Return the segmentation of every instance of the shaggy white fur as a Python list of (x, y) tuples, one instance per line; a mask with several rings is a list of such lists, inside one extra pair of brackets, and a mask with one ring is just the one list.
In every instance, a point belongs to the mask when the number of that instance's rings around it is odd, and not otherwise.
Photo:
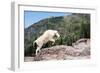
[[(36, 43), (37, 45), (36, 54), (37, 56), (38, 50), (40, 53), (40, 50), (43, 45), (44, 44), (45, 44), (49, 41), (53, 42), (54, 45), (55, 41), (55, 40), (59, 38), (60, 36), (58, 32), (59, 31), (53, 30), (48, 30), (44, 32), (43, 35), (42, 35), (33, 42), (33, 44)], [(57, 38), (54, 38), (55, 35)]]

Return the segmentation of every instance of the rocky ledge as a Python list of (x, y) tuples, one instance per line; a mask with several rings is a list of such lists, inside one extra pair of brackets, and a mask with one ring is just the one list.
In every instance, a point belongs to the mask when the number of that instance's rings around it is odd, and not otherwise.
[(25, 62), (34, 61), (50, 60), (66, 60), (81, 59), (89, 59), (90, 57), (90, 39), (81, 39), (72, 44), (72, 46), (62, 45), (58, 45), (46, 48), (40, 50), (42, 51), (38, 53), (37, 56), (33, 57), (25, 57)]

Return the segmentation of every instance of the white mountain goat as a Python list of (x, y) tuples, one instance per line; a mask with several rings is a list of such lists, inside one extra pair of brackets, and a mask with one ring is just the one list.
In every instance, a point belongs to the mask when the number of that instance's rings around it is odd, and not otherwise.
[[(43, 44), (45, 44), (50, 41), (54, 43), (51, 44), (54, 44), (56, 39), (58, 39), (60, 36), (58, 32), (59, 31), (53, 30), (47, 30), (42, 34), (44, 35), (42, 35), (33, 42), (33, 46), (35, 43), (36, 47), (36, 56), (38, 52), (40, 52), (41, 47), (42, 49)], [(57, 36), (56, 37), (56, 38), (53, 37)]]

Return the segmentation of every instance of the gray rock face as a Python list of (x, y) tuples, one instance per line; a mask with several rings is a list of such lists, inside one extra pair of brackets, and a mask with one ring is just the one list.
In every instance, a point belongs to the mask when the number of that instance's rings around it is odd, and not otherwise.
[[(25, 57), (25, 60), (26, 62), (31, 61), (35, 61), (50, 60), (65, 60), (70, 59), (68, 60), (79, 59), (89, 59), (90, 57), (90, 40), (88, 39), (81, 39), (79, 40), (72, 44), (74, 45), (70, 46), (62, 45), (58, 45), (51, 47), (42, 49), (41, 52), (38, 53), (37, 56), (33, 57)], [(30, 60), (27, 60), (28, 59)]]

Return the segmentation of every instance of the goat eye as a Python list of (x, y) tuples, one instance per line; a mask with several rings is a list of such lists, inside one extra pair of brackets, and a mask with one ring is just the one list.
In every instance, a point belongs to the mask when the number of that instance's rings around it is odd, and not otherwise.
[(56, 38), (57, 37), (55, 33), (54, 38)]

